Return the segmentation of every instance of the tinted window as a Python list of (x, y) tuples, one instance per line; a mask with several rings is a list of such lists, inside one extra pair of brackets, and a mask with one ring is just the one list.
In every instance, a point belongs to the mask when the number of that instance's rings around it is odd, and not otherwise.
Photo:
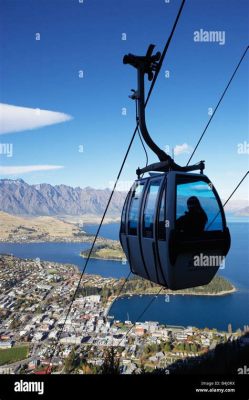
[(165, 227), (166, 222), (165, 199), (165, 195), (166, 193), (164, 189), (160, 204), (159, 214), (158, 219), (158, 239), (161, 240), (166, 240), (166, 225)]
[(131, 202), (130, 205), (128, 221), (128, 234), (133, 235), (137, 235), (137, 231), (139, 214), (140, 207), (143, 190), (144, 185), (143, 181), (142, 183), (138, 182), (140, 183), (137, 183), (135, 188), (133, 189)]
[(156, 211), (155, 206), (156, 208), (156, 205), (157, 197), (161, 181), (162, 180), (155, 180), (150, 183), (149, 188), (147, 194), (146, 202), (144, 211), (143, 220), (143, 236), (152, 238), (153, 236), (153, 232), (154, 218)]
[(125, 200), (125, 202), (123, 208), (121, 220), (121, 233), (125, 233), (125, 224), (126, 212), (127, 206), (129, 195), (130, 194), (128, 194)]
[(223, 229), (222, 217), (220, 211), (219, 205), (215, 195), (212, 189), (212, 185), (202, 180), (191, 180), (191, 178), (181, 177), (178, 179), (176, 196), (177, 194), (176, 207), (176, 229), (195, 236), (205, 231), (219, 230)]

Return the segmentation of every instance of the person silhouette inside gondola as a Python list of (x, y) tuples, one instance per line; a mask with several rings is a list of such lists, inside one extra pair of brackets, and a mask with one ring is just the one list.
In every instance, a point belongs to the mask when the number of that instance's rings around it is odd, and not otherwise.
[(187, 205), (188, 209), (183, 216), (179, 217), (176, 221), (176, 229), (185, 233), (195, 236), (201, 234), (204, 230), (206, 224), (208, 220), (206, 213), (202, 207), (199, 200), (196, 196), (191, 196), (187, 201)]

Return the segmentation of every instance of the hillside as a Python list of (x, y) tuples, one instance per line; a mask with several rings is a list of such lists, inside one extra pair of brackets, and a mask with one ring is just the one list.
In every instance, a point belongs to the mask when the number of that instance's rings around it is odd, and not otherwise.
[[(164, 290), (163, 294), (174, 294), (197, 295), (223, 295), (233, 293), (236, 289), (232, 284), (232, 283), (225, 278), (220, 276), (216, 275), (209, 284), (192, 288), (178, 290), (176, 291), (168, 289)], [(134, 279), (130, 279), (126, 285), (125, 289), (127, 292), (131, 292), (135, 294), (144, 293), (157, 293), (160, 288), (160, 286), (150, 282), (150, 281), (136, 277), (132, 278)]]
[(44, 241), (49, 240), (53, 240), (65, 238), (69, 239), (80, 233), (79, 228), (72, 224), (64, 222), (52, 217), (48, 217), (44, 216), (40, 217), (26, 218), (18, 216), (14, 216), (0, 211), (0, 235), (1, 241), (26, 241), (39, 240), (43, 239)]
[[(82, 292), (84, 295), (97, 294), (101, 294), (105, 299), (109, 298), (122, 296), (129, 295), (152, 294), (157, 294), (161, 287), (158, 285), (150, 281), (137, 276), (134, 276), (126, 282), (124, 288), (124, 279), (120, 278), (116, 284), (106, 285), (104, 289), (96, 286), (94, 288), (91, 284), (83, 287)], [(229, 281), (226, 278), (216, 275), (209, 284), (202, 286), (187, 289), (183, 289), (175, 291), (168, 289), (164, 289), (161, 295), (183, 295), (216, 296), (221, 296), (230, 294), (236, 291), (235, 286)], [(122, 287), (122, 294), (120, 291)]]
[(240, 210), (239, 209), (236, 213), (235, 211), (235, 216), (242, 216), (249, 217), (249, 206), (244, 208)]
[[(110, 195), (110, 189), (99, 190), (88, 187), (82, 189), (79, 187), (74, 188), (64, 185), (57, 185), (53, 186), (45, 183), (37, 185), (30, 185), (21, 179), (14, 180), (8, 179), (0, 179), (0, 211), (16, 215), (41, 216), (63, 216), (67, 215), (71, 216), (92, 215), (99, 215), (103, 214), (105, 208)], [(126, 194), (122, 192), (115, 192), (109, 208), (108, 215), (119, 217), (125, 198)]]
[[(80, 229), (79, 225), (61, 220), (54, 217), (44, 216), (39, 217), (15, 216), (0, 211), (0, 242), (24, 243), (35, 242), (70, 242), (91, 243), (93, 239), (93, 235), (86, 233)], [(96, 241), (96, 246), (112, 248), (115, 241), (109, 239), (103, 238), (99, 236)]]
[[(92, 251), (91, 256), (91, 258), (102, 259), (120, 261), (127, 258), (126, 257), (122, 249), (121, 245), (119, 241), (110, 241), (105, 243), (104, 243), (95, 247)], [(81, 251), (81, 255), (84, 259), (85, 258), (89, 255), (89, 250)]]

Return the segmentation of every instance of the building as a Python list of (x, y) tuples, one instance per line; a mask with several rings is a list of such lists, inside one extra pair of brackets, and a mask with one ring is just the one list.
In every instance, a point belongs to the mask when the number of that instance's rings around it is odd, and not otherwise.
[(0, 349), (8, 349), (12, 347), (12, 342), (10, 341), (0, 341)]
[(84, 297), (84, 298), (86, 302), (95, 303), (99, 303), (101, 298), (101, 296), (99, 295), (90, 295), (92, 296), (88, 296)]
[(1, 366), (3, 367), (0, 367), (0, 374), (14, 374), (14, 371), (12, 367), (5, 366)]
[(145, 333), (145, 328), (141, 326), (136, 326), (135, 329), (135, 334), (138, 336), (143, 336)]
[(79, 345), (81, 343), (82, 339), (82, 337), (77, 337), (73, 336), (69, 337), (70, 336), (66, 337), (60, 339), (60, 343), (65, 344)]

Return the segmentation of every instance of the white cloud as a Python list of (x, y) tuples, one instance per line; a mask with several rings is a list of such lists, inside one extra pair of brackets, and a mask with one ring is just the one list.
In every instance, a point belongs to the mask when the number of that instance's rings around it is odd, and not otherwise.
[(188, 154), (193, 150), (191, 146), (186, 143), (185, 143), (181, 145), (176, 145), (174, 148), (174, 155), (179, 156), (177, 155), (184, 154)]
[(24, 166), (0, 166), (0, 174), (3, 175), (18, 175), (27, 173), (32, 172), (41, 171), (56, 170), (64, 168), (63, 166), (53, 165), (28, 165)]
[(29, 130), (64, 122), (72, 119), (72, 116), (63, 113), (45, 110), (23, 107), (15, 106), (7, 104), (0, 103), (0, 134), (5, 134)]
[(208, 185), (207, 184), (203, 185), (199, 184), (201, 185), (196, 185), (191, 187), (191, 190), (199, 192), (208, 192), (212, 190), (212, 188)]

